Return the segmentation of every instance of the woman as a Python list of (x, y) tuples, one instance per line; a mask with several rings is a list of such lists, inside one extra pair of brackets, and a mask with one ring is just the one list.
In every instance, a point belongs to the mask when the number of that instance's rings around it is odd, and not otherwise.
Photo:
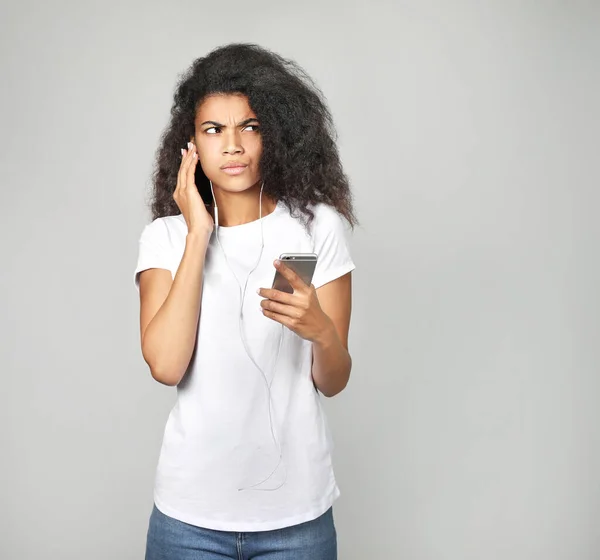
[[(153, 506), (147, 537), (146, 558), (176, 560), (229, 558), (330, 560), (338, 556), (332, 506), (339, 493), (331, 463), (331, 443), (319, 393), (331, 397), (345, 389), (352, 365), (347, 345), (351, 308), (351, 272), (354, 268), (345, 237), (345, 222), (356, 224), (348, 181), (340, 165), (330, 114), (318, 89), (296, 64), (254, 44), (230, 44), (196, 60), (178, 84), (168, 126), (157, 154), (152, 221), (142, 232), (134, 281), (140, 292), (141, 350), (155, 380), (177, 388), (177, 401), (167, 421), (156, 475)], [(316, 253), (318, 258), (310, 286), (276, 258), (283, 253)], [(276, 270), (286, 278), (294, 293), (271, 289)]]

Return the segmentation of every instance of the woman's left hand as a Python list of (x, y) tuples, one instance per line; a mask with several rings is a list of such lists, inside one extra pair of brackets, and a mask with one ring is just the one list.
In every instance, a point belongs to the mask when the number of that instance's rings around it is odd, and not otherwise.
[(319, 340), (333, 324), (330, 319), (321, 308), (318, 299), (315, 288), (311, 283), (310, 287), (292, 270), (280, 261), (275, 261), (275, 268), (288, 280), (294, 291), (293, 295), (274, 289), (259, 288), (258, 294), (265, 298), (260, 304), (264, 315), (269, 318), (284, 325), (304, 339), (314, 342)]

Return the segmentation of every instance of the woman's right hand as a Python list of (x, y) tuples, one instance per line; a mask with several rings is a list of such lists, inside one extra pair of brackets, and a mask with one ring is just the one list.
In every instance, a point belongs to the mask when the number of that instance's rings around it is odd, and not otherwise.
[(190, 142), (188, 145), (188, 150), (182, 149), (182, 159), (178, 175), (177, 184), (173, 196), (176, 203), (185, 219), (188, 229), (188, 233), (201, 232), (212, 232), (214, 228), (214, 220), (207, 210), (198, 190), (195, 183), (195, 172), (198, 161), (198, 156), (196, 148), (194, 144)]

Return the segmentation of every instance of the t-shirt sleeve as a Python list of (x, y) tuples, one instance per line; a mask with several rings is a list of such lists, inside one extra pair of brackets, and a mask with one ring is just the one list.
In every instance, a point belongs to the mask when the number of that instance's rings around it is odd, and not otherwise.
[(355, 265), (351, 257), (349, 246), (349, 236), (348, 227), (340, 214), (333, 208), (323, 205), (319, 210), (319, 214), (315, 216), (315, 223), (313, 232), (314, 244), (314, 251), (318, 256), (312, 284), (318, 288), (334, 280), (355, 269)]
[(174, 253), (168, 230), (164, 220), (159, 217), (151, 223), (145, 226), (139, 239), (139, 248), (137, 264), (134, 273), (134, 285), (139, 293), (139, 274), (143, 271), (152, 268), (159, 268), (169, 270), (174, 278), (176, 271), (176, 267), (174, 267)]

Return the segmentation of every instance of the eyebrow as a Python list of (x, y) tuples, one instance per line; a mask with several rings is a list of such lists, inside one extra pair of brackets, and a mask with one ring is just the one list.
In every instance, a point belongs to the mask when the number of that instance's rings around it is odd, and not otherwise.
[[(203, 126), (207, 124), (210, 124), (214, 126), (222, 128), (226, 128), (226, 125), (213, 121), (205, 121), (199, 126)], [(238, 126), (244, 126), (252, 122), (258, 122), (258, 118), (249, 118), (239, 123)]]

